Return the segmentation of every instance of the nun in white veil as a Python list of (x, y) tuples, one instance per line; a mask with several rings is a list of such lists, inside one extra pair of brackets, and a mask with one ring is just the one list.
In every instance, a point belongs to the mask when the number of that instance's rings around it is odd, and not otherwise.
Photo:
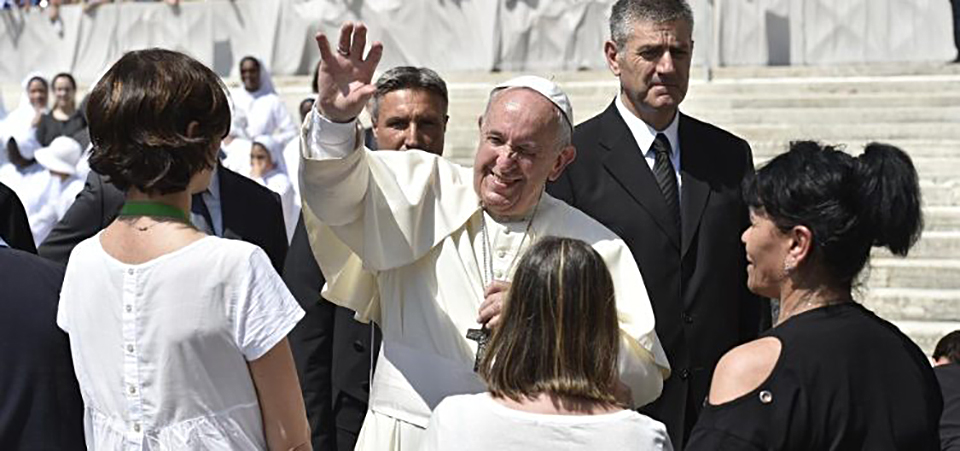
[(47, 80), (38, 73), (34, 72), (27, 75), (21, 82), (22, 89), (18, 106), (0, 121), (0, 160), (0, 172), (10, 164), (7, 153), (7, 144), (10, 139), (14, 140), (22, 157), (27, 160), (32, 160), (34, 152), (41, 146), (36, 138), (36, 126), (42, 114), (46, 113), (49, 94), (49, 86)]
[(234, 106), (234, 113), (245, 118), (242, 125), (246, 137), (251, 138), (263, 135), (270, 136), (282, 146), (297, 135), (297, 127), (276, 91), (269, 72), (263, 63), (258, 59), (251, 56), (245, 56), (240, 63), (242, 86), (232, 90), (231, 94)]
[(249, 155), (250, 161), (249, 177), (262, 185), (275, 192), (280, 196), (287, 234), (288, 244), (291, 239), (300, 213), (300, 208), (295, 201), (296, 193), (286, 172), (283, 154), (283, 147), (274, 139), (265, 135), (254, 137)]

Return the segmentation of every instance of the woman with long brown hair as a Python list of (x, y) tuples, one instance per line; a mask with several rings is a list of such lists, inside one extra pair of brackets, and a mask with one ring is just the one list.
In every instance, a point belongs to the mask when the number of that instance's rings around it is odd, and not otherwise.
[(622, 402), (630, 398), (618, 378), (618, 357), (621, 340), (612, 280), (606, 265), (594, 249), (582, 241), (568, 238), (544, 237), (521, 257), (501, 317), (501, 324), (495, 329), (479, 370), (488, 387), (488, 393), (447, 397), (434, 411), (424, 441), (424, 450), (458, 449), (463, 450), (515, 449), (520, 450), (633, 449), (655, 450), (672, 449), (664, 424), (626, 408)]

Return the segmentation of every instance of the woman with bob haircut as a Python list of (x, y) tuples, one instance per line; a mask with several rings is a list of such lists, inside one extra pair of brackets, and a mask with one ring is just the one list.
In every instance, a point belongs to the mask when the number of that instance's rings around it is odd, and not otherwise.
[(92, 144), (91, 167), (126, 192), (126, 202), (116, 220), (98, 234), (78, 244), (69, 258), (56, 323), (70, 335), (71, 352), (85, 406), (86, 444), (88, 449), (113, 450), (221, 449), (225, 450), (310, 449), (309, 428), (289, 346), (285, 337), (304, 314), (260, 248), (245, 242), (204, 235), (189, 223), (191, 195), (207, 188), (221, 142), (231, 120), (223, 83), (211, 70), (182, 53), (159, 49), (128, 52), (109, 69), (90, 94), (87, 107)]
[(478, 371), (488, 385), (488, 393), (451, 396), (443, 400), (433, 412), (424, 440), (423, 450), (552, 450), (615, 449), (672, 450), (664, 424), (624, 407), (619, 401), (631, 398), (618, 380), (618, 356), (621, 339), (612, 279), (600, 255), (584, 241), (568, 238), (544, 237), (528, 250), (520, 260), (501, 317), (501, 323), (494, 331)]
[(806, 141), (792, 143), (788, 152), (774, 158), (747, 181), (744, 191), (751, 213), (751, 225), (742, 235), (747, 257), (748, 286), (755, 294), (781, 300), (777, 324), (760, 338), (730, 350), (717, 364), (706, 404), (686, 450), (939, 450), (938, 426), (943, 401), (932, 369), (922, 351), (894, 326), (852, 299), (873, 245), (886, 247), (894, 254), (905, 257), (922, 230), (921, 200), (916, 171), (908, 155), (894, 146), (872, 143), (856, 158), (834, 147)]

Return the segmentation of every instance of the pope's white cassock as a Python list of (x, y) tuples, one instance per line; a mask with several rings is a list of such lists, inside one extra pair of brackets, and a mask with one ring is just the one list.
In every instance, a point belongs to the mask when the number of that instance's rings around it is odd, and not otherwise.
[[(657, 399), (670, 368), (654, 330), (654, 316), (641, 275), (627, 246), (614, 233), (576, 209), (543, 193), (525, 241), (526, 218), (513, 222), (499, 222), (484, 212), (473, 186), (473, 171), (423, 151), (371, 151), (362, 147), (356, 122), (345, 124), (331, 123), (314, 110), (303, 126), (301, 176), (304, 215), (315, 256), (327, 281), (322, 294), (326, 299), (355, 311), (357, 320), (378, 322), (383, 332), (383, 343), (370, 394), (369, 408), (356, 449), (416, 449), (434, 407), (447, 395), (485, 392), (485, 386), (473, 370), (477, 343), (465, 338), (468, 329), (480, 327), (476, 322), (487, 282), (482, 271), (485, 246), (493, 261), (493, 277), (509, 281), (517, 254), (540, 237), (551, 235), (581, 239), (595, 247), (611, 271), (616, 293), (622, 337), (620, 364), (621, 380), (632, 389), (633, 401), (638, 407)], [(480, 225), (485, 219), (489, 244), (485, 244)]]

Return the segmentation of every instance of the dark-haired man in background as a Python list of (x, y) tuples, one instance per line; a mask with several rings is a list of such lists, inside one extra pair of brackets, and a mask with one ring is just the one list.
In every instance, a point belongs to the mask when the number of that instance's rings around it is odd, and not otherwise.
[(943, 398), (943, 408), (940, 425), (941, 451), (960, 451), (960, 329), (950, 333), (941, 338), (934, 349), (933, 358), (936, 364), (934, 371), (940, 385)]
[[(291, 333), (289, 338), (297, 365), (312, 433), (313, 449), (353, 450), (367, 409), (371, 375), (380, 345), (380, 331), (374, 324), (363, 324), (353, 319), (354, 312), (321, 299), (319, 292), (325, 281), (311, 251), (309, 240), (301, 218), (294, 233), (284, 270), (285, 282), (306, 312), (306, 316)], [(448, 99), (446, 83), (431, 69), (402, 66), (387, 70), (376, 82), (377, 90), (369, 105), (373, 127), (371, 148), (382, 150), (420, 149), (442, 156), (447, 121)]]
[(728, 350), (755, 337), (771, 321), (768, 307), (746, 289), (746, 262), (740, 235), (748, 224), (748, 210), (741, 197), (741, 181), (754, 172), (750, 147), (745, 141), (721, 129), (678, 112), (687, 90), (693, 49), (693, 13), (685, 0), (618, 0), (613, 7), (610, 20), (611, 38), (603, 45), (608, 67), (620, 80), (621, 92), (604, 112), (577, 126), (573, 138), (579, 156), (547, 191), (603, 223), (628, 243), (643, 276), (656, 316), (656, 330), (669, 359), (673, 375), (664, 383), (661, 397), (641, 411), (666, 424), (675, 449), (682, 449), (703, 405), (717, 360)]

